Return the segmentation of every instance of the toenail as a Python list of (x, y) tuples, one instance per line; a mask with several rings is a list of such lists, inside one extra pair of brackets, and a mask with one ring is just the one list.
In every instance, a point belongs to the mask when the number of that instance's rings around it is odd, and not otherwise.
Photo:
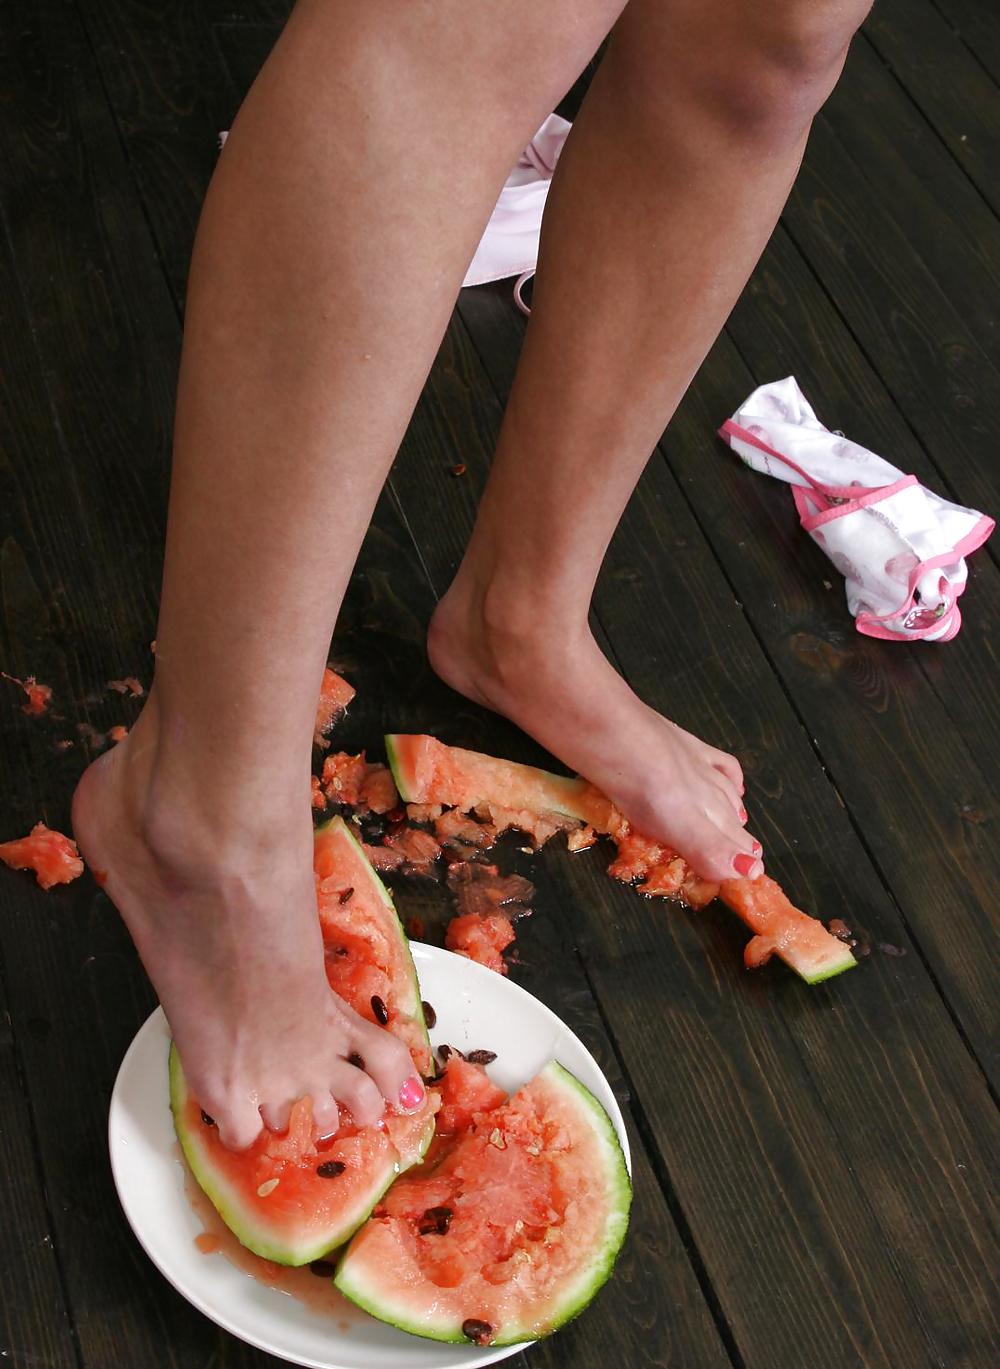
[(744, 806), (741, 804), (738, 812), (740, 823), (745, 823), (748, 819), (748, 813)]
[(417, 1107), (424, 1099), (424, 1090), (419, 1078), (411, 1077), (404, 1082), (400, 1089), (399, 1096), (399, 1102), (401, 1107), (408, 1110)]
[(733, 867), (741, 877), (748, 877), (756, 864), (756, 860), (754, 856), (744, 853), (740, 853), (733, 859)]
[(754, 855), (758, 857), (762, 854), (762, 846), (758, 840), (754, 839), (752, 843), (752, 850)]

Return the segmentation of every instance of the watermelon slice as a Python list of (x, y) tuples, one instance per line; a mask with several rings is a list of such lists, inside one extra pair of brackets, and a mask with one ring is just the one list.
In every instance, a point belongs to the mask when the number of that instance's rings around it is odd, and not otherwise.
[(553, 813), (585, 822), (603, 832), (611, 831), (616, 809), (602, 793), (582, 778), (560, 776), (548, 771), (447, 745), (428, 735), (391, 734), (384, 738), (388, 757), (399, 794), (407, 803), (438, 804), (457, 808), (464, 812), (483, 807), (526, 812), (537, 816)]
[(775, 954), (808, 983), (815, 984), (852, 968), (857, 963), (848, 946), (831, 934), (820, 922), (795, 907), (770, 878), (728, 880), (718, 887), (698, 879), (682, 860), (632, 829), (608, 798), (583, 779), (558, 776), (547, 771), (448, 746), (429, 736), (394, 734), (386, 737), (387, 752), (398, 790), (406, 802), (451, 805), (463, 811), (490, 806), (530, 810), (537, 814), (556, 813), (575, 818), (619, 843), (619, 858), (608, 871), (625, 879), (642, 874), (641, 892), (679, 896), (696, 907), (705, 905), (715, 893), (756, 933), (744, 952), (745, 964), (754, 969)]
[[(346, 1114), (334, 1138), (317, 1137), (308, 1098), (295, 1103), (287, 1132), (278, 1136), (265, 1130), (246, 1152), (232, 1152), (222, 1145), (215, 1126), (188, 1089), (176, 1050), (170, 1049), (170, 1097), (176, 1132), (194, 1177), (240, 1242), (263, 1258), (285, 1265), (309, 1264), (344, 1243), (361, 1224), (398, 1173), (419, 1162), (433, 1138), (435, 1111), (440, 1099), (429, 1091), (422, 1108), (406, 1116), (389, 1111), (375, 1125), (358, 1129)], [(421, 1073), (429, 1071), (430, 1051), (416, 975), (406, 940), (390, 897), (341, 818), (336, 818), (317, 831), (314, 854), (319, 912), (325, 948), (328, 977), (333, 988), (369, 1021), (377, 1020), (373, 999), (381, 999), (389, 1029), (406, 1042)]]
[[(626, 1235), (632, 1188), (614, 1125), (592, 1094), (554, 1060), (509, 1100), (489, 1083), (473, 1091), (461, 1078), (453, 1094), (473, 1093), (472, 1123), (455, 1137), (437, 1143), (440, 1149), (421, 1169), (396, 1182), (377, 1211), (353, 1239), (340, 1261), (334, 1280), (341, 1292), (375, 1317), (417, 1335), (435, 1340), (504, 1346), (550, 1334), (582, 1311), (609, 1277)], [(476, 1068), (452, 1058), (445, 1075)]]

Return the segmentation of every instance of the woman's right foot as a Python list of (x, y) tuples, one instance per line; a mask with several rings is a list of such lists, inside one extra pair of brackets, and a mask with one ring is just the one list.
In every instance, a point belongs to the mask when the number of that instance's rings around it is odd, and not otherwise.
[[(406, 1047), (391, 1034), (359, 1017), (329, 989), (325, 974), (312, 865), (312, 829), (308, 790), (276, 811), (294, 815), (252, 830), (194, 820), (200, 795), (183, 784), (163, 781), (156, 699), (153, 694), (126, 740), (92, 763), (79, 782), (73, 801), (73, 831), (85, 860), (122, 915), (166, 1013), (193, 1094), (218, 1125), (223, 1143), (238, 1149), (251, 1145), (263, 1125), (282, 1130), (294, 1100), (308, 1094), (321, 1135), (337, 1129), (340, 1102), (362, 1126), (376, 1121), (386, 1105), (406, 1111), (421, 1103), (424, 1091)], [(347, 1062), (354, 1052), (366, 1062), (364, 1071)]]

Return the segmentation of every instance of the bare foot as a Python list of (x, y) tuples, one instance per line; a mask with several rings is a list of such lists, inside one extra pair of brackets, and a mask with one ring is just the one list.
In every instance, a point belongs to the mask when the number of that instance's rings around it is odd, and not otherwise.
[[(82, 854), (123, 917), (164, 1008), (193, 1093), (218, 1124), (222, 1140), (235, 1149), (251, 1145), (264, 1124), (276, 1131), (285, 1128), (292, 1102), (309, 1094), (316, 1123), (325, 1135), (338, 1128), (338, 1100), (360, 1125), (371, 1124), (386, 1105), (416, 1107), (424, 1093), (407, 1049), (389, 1033), (363, 1020), (330, 990), (325, 975), (312, 866), (312, 830), (307, 789), (298, 801), (276, 804), (277, 822), (241, 812), (238, 827), (233, 821), (234, 803), (209, 822), (196, 819), (202, 795), (174, 779), (165, 781), (154, 695), (127, 739), (88, 767), (74, 795), (72, 821)], [(353, 1051), (366, 1061), (366, 1073), (346, 1061)]]
[(761, 845), (744, 829), (743, 776), (737, 759), (700, 741), (644, 704), (611, 666), (586, 627), (516, 622), (517, 612), (509, 604), (495, 610), (461, 573), (434, 613), (428, 636), (428, 654), (434, 670), (449, 685), (471, 699), (504, 714), (566, 764), (606, 793), (639, 831), (676, 851), (704, 878), (720, 881), (738, 875), (754, 877), (763, 872)]

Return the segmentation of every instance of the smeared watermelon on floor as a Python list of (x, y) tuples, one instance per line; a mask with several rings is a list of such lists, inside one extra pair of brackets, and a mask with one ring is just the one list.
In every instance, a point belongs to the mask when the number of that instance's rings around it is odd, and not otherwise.
[[(562, 819), (574, 819), (577, 825), (567, 836), (572, 850), (576, 832), (590, 845), (589, 829), (610, 836), (619, 850), (607, 873), (634, 885), (644, 894), (671, 897), (693, 908), (701, 908), (720, 894), (720, 886), (698, 877), (674, 851), (634, 830), (609, 799), (588, 782), (444, 744), (430, 736), (394, 734), (386, 737), (387, 752), (398, 790), (406, 803), (439, 804), (463, 812), (489, 813), (495, 823), (497, 814), (534, 814), (543, 827), (527, 821), (522, 825), (543, 841), (558, 828)], [(857, 963), (850, 950), (817, 920), (793, 906), (774, 881), (763, 875), (759, 880), (737, 879), (725, 881), (721, 888), (722, 899), (755, 933), (744, 958), (748, 967), (755, 968), (775, 953), (808, 983), (817, 983), (849, 969)]]
[[(397, 1174), (418, 1162), (432, 1140), (437, 1097), (429, 1091), (421, 1109), (405, 1116), (388, 1109), (378, 1124), (358, 1129), (346, 1113), (334, 1139), (318, 1139), (308, 1098), (296, 1102), (287, 1132), (278, 1136), (265, 1130), (249, 1150), (237, 1153), (224, 1148), (213, 1123), (190, 1093), (175, 1049), (170, 1055), (170, 1092), (175, 1128), (194, 1177), (240, 1242), (262, 1257), (287, 1266), (310, 1263), (343, 1244), (367, 1216)], [(330, 984), (359, 1014), (386, 1027), (406, 1043), (421, 1074), (429, 1072), (430, 1052), (414, 965), (392, 901), (343, 821), (338, 817), (316, 832), (314, 856), (319, 914)]]
[(452, 1137), (439, 1137), (426, 1163), (397, 1182), (344, 1252), (334, 1279), (340, 1291), (375, 1317), (416, 1335), (441, 1341), (505, 1346), (546, 1336), (582, 1311), (609, 1277), (626, 1235), (632, 1188), (617, 1134), (605, 1111), (584, 1086), (554, 1061), (509, 1099), (479, 1069), (452, 1056), (442, 1086), (449, 1099), (441, 1111), (458, 1128)]
[(35, 871), (38, 884), (46, 890), (58, 884), (69, 884), (83, 873), (84, 863), (73, 840), (39, 822), (32, 829), (27, 837), (0, 844), (0, 860), (13, 869)]

